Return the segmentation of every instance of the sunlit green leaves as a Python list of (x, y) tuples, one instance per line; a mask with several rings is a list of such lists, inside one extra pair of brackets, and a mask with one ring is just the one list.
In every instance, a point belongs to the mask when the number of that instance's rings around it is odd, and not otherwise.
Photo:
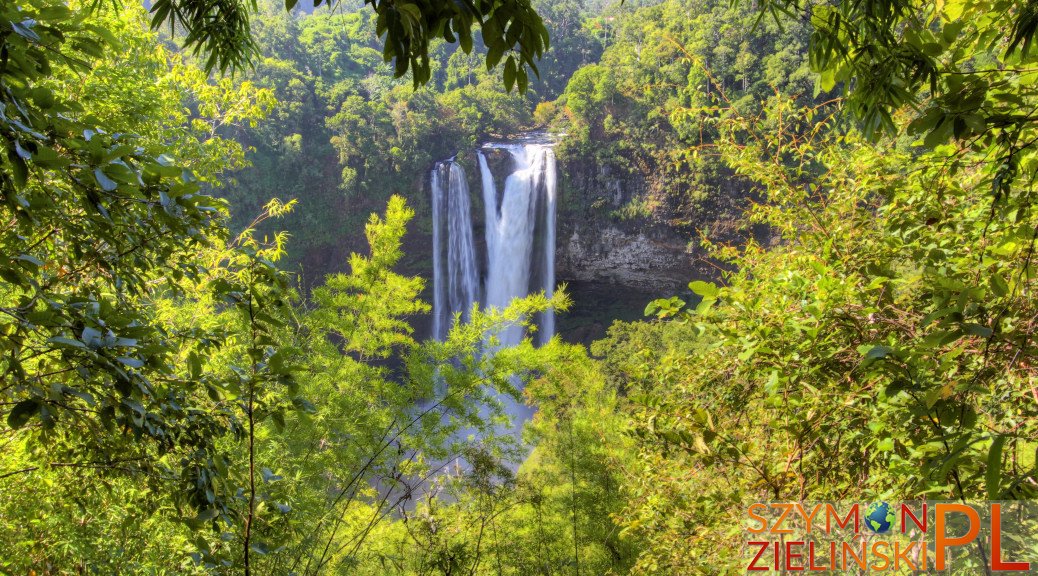
[(656, 316), (660, 318), (669, 318), (675, 316), (685, 308), (685, 302), (677, 297), (672, 297), (665, 299), (658, 299), (650, 302), (645, 308), (644, 313), (647, 316)]
[[(148, 74), (169, 72), (161, 51), (154, 60), (120, 62), (121, 73), (100, 79), (93, 74), (108, 67), (123, 45), (106, 26), (119, 18), (75, 13), (62, 3), (10, 3), (0, 9), (0, 28), (9, 23), (13, 32), (0, 40), (8, 57), (0, 67), (0, 136), (7, 152), (0, 192), (6, 227), (0, 236), (4, 249), (0, 258), (0, 336), (2, 397), (13, 440), (31, 447), (23, 455), (34, 463), (18, 475), (59, 466), (77, 470), (117, 471), (129, 477), (165, 477), (164, 491), (178, 506), (226, 509), (234, 493), (221, 486), (228, 478), (216, 469), (215, 443), (234, 427), (227, 411), (211, 407), (209, 396), (194, 393), (201, 380), (209, 390), (221, 389), (196, 361), (184, 372), (174, 359), (186, 342), (207, 342), (199, 347), (210, 351), (221, 339), (220, 333), (175, 333), (157, 318), (154, 296), (179, 297), (187, 279), (196, 278), (206, 268), (196, 255), (219, 237), (223, 203), (202, 194), (196, 177), (168, 154), (188, 149), (163, 146), (202, 140), (178, 137), (185, 133), (180, 112), (189, 91), (166, 91), (155, 101), (126, 95), (158, 83)], [(136, 12), (128, 11), (118, 35), (154, 49), (153, 38), (137, 26)], [(103, 84), (105, 99), (86, 97)], [(237, 119), (256, 116), (251, 108)], [(131, 108), (138, 117), (118, 113)], [(247, 87), (238, 97), (255, 94)], [(216, 96), (197, 100), (204, 106)]]
[[(816, 124), (818, 139), (804, 138), (799, 119), (817, 118), (816, 111), (774, 101), (763, 118), (750, 119), (734, 110), (719, 116), (721, 154), (730, 165), (762, 185), (763, 200), (749, 210), (749, 218), (779, 232), (782, 240), (769, 249), (752, 243), (733, 249), (706, 244), (734, 270), (725, 274), (722, 290), (700, 281), (689, 287), (702, 297), (721, 296), (712, 307), (676, 311), (675, 317), (690, 322), (664, 324), (659, 333), (678, 333), (659, 352), (660, 340), (646, 340), (622, 365), (636, 388), (640, 411), (630, 419), (642, 453), (664, 471), (645, 471), (638, 488), (668, 503), (676, 492), (688, 500), (674, 508), (693, 524), (717, 522), (719, 510), (742, 511), (738, 503), (724, 509), (733, 490), (746, 501), (757, 499), (868, 498), (881, 493), (899, 497), (1026, 498), (1033, 494), (1034, 468), (1011, 465), (1013, 458), (1031, 460), (1035, 445), (1029, 440), (1038, 419), (1032, 392), (1033, 369), (1019, 362), (1037, 348), (1033, 334), (1019, 327), (1035, 325), (1034, 266), (1029, 258), (1038, 212), (1022, 194), (993, 201), (988, 192), (996, 181), (1012, 190), (1029, 189), (1025, 175), (1002, 168), (997, 146), (977, 149), (956, 141), (956, 130), (987, 130), (975, 119), (929, 111), (917, 134), (947, 133), (932, 153), (908, 154), (894, 143), (868, 144), (853, 130), (832, 134)], [(725, 555), (705, 548), (692, 555), (669, 545), (679, 532), (657, 524), (646, 556), (669, 567), (694, 565), (702, 555), (723, 565)], [(714, 419), (718, 438), (697, 448), (695, 435), (684, 436), (690, 416), (706, 408)], [(651, 516), (652, 504), (643, 498), (630, 507), (640, 522)], [(692, 491), (673, 479), (688, 468), (698, 470)], [(724, 537), (724, 520), (708, 529), (712, 542)], [(1020, 148), (1014, 153), (1025, 159), (1033, 154)]]

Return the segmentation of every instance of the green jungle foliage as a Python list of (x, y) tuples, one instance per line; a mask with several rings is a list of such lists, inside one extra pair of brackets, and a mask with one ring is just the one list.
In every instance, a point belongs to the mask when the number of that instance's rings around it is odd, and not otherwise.
[[(616, 7), (565, 2), (381, 3), (305, 13), (233, 1), (181, 0), (121, 5), (14, 0), (0, 10), (0, 574), (49, 574), (710, 574), (743, 572), (744, 506), (762, 500), (1034, 499), (1038, 488), (1038, 414), (1035, 277), (1038, 72), (1031, 46), (1038, 13), (1029, 2), (954, 0), (936, 4), (665, 1)], [(442, 342), (417, 340), (412, 324), (426, 312), (425, 279), (402, 271), (404, 238), (422, 201), (406, 201), (432, 164), (487, 137), (538, 126), (567, 130), (559, 154), (655, 178), (622, 217), (650, 216), (684, 228), (707, 228), (702, 208), (722, 197), (740, 208), (740, 225), (766, 232), (732, 244), (701, 233), (718, 275), (691, 281), (692, 298), (664, 297), (648, 305), (646, 321), (616, 323), (590, 350), (555, 339), (486, 353), (500, 330), (571, 303), (564, 291), (517, 300), (505, 310), (477, 310)], [(329, 259), (304, 292), (297, 290), (295, 251)], [(510, 400), (538, 407), (519, 438), (507, 430)], [(330, 246), (353, 234), (364, 240), (329, 256)], [(149, 28), (175, 23), (171, 39)], [(486, 71), (501, 60), (503, 80)]]
[(489, 68), (488, 51), (477, 47), (467, 53), (442, 40), (430, 43), (430, 75), (423, 88), (415, 89), (409, 80), (393, 80), (392, 69), (383, 59), (375, 15), (368, 12), (319, 9), (310, 14), (285, 12), (281, 3), (270, 0), (253, 17), (253, 34), (258, 51), (254, 69), (243, 74), (254, 84), (269, 89), (281, 104), (262, 124), (220, 131), (249, 146), (251, 166), (230, 176), (231, 181), (214, 192), (235, 205), (233, 226), (242, 229), (270, 197), (299, 198), (302, 208), (278, 222), (278, 227), (291, 233), (293, 249), (283, 267), (303, 272), (308, 285), (340, 267), (329, 255), (345, 254), (342, 247), (361, 249), (364, 238), (358, 233), (368, 213), (379, 209), (394, 192), (410, 197), (421, 213), (429, 213), (425, 196), (413, 193), (421, 189), (434, 162), (445, 159), (490, 137), (518, 133), (532, 124), (535, 103), (556, 98), (575, 69), (596, 59), (602, 48), (591, 30), (582, 29), (583, 10), (579, 1), (533, 3), (554, 35), (552, 49), (539, 64), (542, 77), (530, 79), (525, 95), (508, 90)]
[(748, 114), (759, 111), (762, 102), (779, 91), (805, 104), (813, 99), (815, 80), (805, 57), (811, 27), (806, 22), (762, 19), (749, 2), (730, 3), (711, 0), (669, 0), (628, 13), (616, 7), (593, 21), (604, 29), (606, 48), (599, 62), (576, 71), (557, 104), (556, 125), (568, 134), (559, 150), (564, 162), (574, 167), (590, 164), (599, 167), (594, 186), (606, 191), (609, 181), (618, 179), (635, 191), (624, 198), (625, 206), (605, 216), (621, 219), (642, 218), (692, 232), (708, 219), (737, 218), (749, 186), (714, 155), (701, 153), (702, 146), (713, 143), (719, 134), (711, 124), (697, 121), (716, 107), (731, 107)]

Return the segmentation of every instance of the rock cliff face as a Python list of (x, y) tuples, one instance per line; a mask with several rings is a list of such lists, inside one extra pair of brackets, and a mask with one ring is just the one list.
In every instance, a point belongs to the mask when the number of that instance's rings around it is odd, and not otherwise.
[(661, 234), (656, 230), (624, 230), (614, 225), (588, 226), (571, 223), (569, 237), (560, 238), (560, 243), (557, 247), (557, 274), (559, 278), (585, 282), (606, 282), (632, 288), (657, 287), (662, 289), (675, 288), (686, 282), (693, 267), (693, 261), (687, 245), (681, 244), (674, 234)]
[(559, 197), (557, 223), (556, 280), (565, 284), (574, 301), (573, 309), (559, 317), (558, 332), (569, 341), (587, 343), (604, 336), (610, 324), (616, 320), (634, 320), (642, 318), (645, 305), (654, 299), (680, 294), (696, 274), (695, 257), (698, 248), (690, 233), (677, 229), (652, 212), (632, 213), (624, 207), (646, 200), (651, 192), (640, 174), (627, 174), (585, 158), (570, 157), (561, 149), (559, 163)]
[(559, 282), (567, 282), (575, 307), (559, 322), (560, 333), (569, 340), (587, 342), (602, 336), (613, 320), (641, 319), (645, 305), (653, 299), (688, 294), (687, 284), (693, 279), (715, 279), (719, 268), (705, 258), (700, 243), (699, 230), (706, 230), (714, 241), (741, 243), (750, 232), (760, 241), (766, 240), (766, 230), (745, 231), (739, 224), (749, 193), (748, 186), (736, 178), (717, 178), (705, 198), (682, 205), (676, 186), (642, 170), (624, 170), (624, 159), (612, 159), (606, 164), (578, 154), (569, 154), (563, 145), (559, 159), (559, 204), (557, 224), (556, 277)]
[(614, 167), (600, 164), (589, 158), (568, 155), (565, 149), (560, 152), (559, 172), (560, 190), (556, 267), (557, 277), (584, 282), (602, 282), (639, 290), (649, 287), (662, 291), (680, 289), (696, 274), (696, 253), (700, 250), (690, 227), (680, 228), (673, 224), (667, 200), (639, 172), (623, 173)]

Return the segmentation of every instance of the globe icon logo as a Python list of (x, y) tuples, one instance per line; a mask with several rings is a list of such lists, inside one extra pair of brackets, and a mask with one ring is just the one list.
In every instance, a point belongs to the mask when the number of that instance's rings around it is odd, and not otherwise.
[(871, 531), (877, 534), (883, 534), (889, 532), (894, 522), (894, 512), (887, 502), (874, 502), (867, 507), (864, 514), (864, 523)]

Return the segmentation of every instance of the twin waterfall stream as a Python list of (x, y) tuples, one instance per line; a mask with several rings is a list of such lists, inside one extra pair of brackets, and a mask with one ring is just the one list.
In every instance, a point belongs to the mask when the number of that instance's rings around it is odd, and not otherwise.
[[(431, 177), (433, 226), (433, 276), (434, 292), (432, 338), (445, 339), (456, 314), (461, 314), (461, 321), (468, 321), (473, 304), (478, 303), (483, 308), (504, 309), (515, 298), (542, 291), (549, 297), (553, 295), (554, 281), (556, 170), (555, 156), (549, 144), (487, 144), (478, 153), (485, 217), (484, 221), (485, 259), (477, 255), (477, 236), (474, 226), (466, 172), (454, 159), (436, 164)], [(488, 154), (503, 152), (510, 155), (511, 170), (500, 189), (488, 161)], [(554, 333), (554, 313), (548, 310), (537, 319), (539, 343), (545, 343)], [(518, 344), (523, 336), (521, 326), (512, 326), (500, 334), (500, 345), (507, 346)]]
[[(484, 210), (483, 230), (478, 230), (475, 222), (466, 171), (453, 159), (438, 163), (433, 169), (431, 178), (433, 227), (433, 307), (432, 338), (444, 340), (456, 316), (463, 322), (469, 322), (473, 307), (504, 309), (514, 299), (543, 291), (550, 299), (554, 290), (556, 170), (555, 156), (549, 144), (539, 143), (486, 144), (477, 153)], [(513, 435), (532, 416), (533, 408), (503, 395), (500, 400), (511, 419)], [(554, 335), (555, 315), (549, 310), (535, 318), (537, 343), (544, 344)], [(515, 345), (523, 339), (522, 326), (509, 326), (498, 334), (500, 348)], [(491, 167), (508, 166), (509, 171), (501, 186), (492, 171)]]

